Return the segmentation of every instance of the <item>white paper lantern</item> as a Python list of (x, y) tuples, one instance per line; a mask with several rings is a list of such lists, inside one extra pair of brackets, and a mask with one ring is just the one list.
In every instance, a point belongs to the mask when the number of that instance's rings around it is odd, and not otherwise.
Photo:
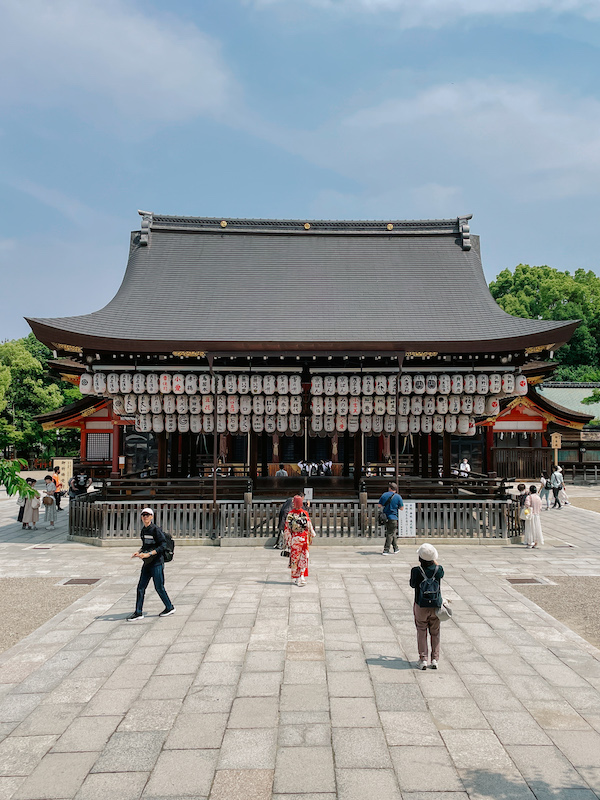
[(386, 397), (377, 395), (374, 399), (373, 410), (375, 415), (382, 416), (386, 413)]
[(485, 415), (486, 398), (480, 395), (473, 395), (473, 413), (478, 416)]
[(287, 433), (288, 427), (288, 414), (277, 414), (276, 419), (276, 425), (278, 433), (283, 434)]
[(413, 393), (419, 395), (424, 394), (425, 390), (426, 383), (424, 375), (418, 374), (413, 377)]
[(322, 376), (316, 375), (311, 378), (311, 395), (319, 396), (323, 394), (323, 380)]
[(107, 384), (106, 377), (105, 373), (99, 372), (94, 373), (93, 380), (93, 385), (95, 394), (102, 395), (106, 394), (107, 390)]
[(287, 415), (289, 412), (290, 403), (287, 395), (280, 395), (277, 399), (277, 413), (280, 415)]
[(473, 399), (473, 395), (461, 395), (461, 413), (467, 415), (471, 415), (473, 412), (473, 408), (474, 404)]
[(184, 394), (185, 390), (185, 375), (177, 373), (172, 376), (172, 390), (175, 395), (180, 395)]
[(324, 415), (334, 415), (336, 412), (336, 404), (335, 397), (326, 395), (324, 398), (324, 404), (323, 402), (324, 410)]
[(312, 431), (317, 433), (323, 431), (323, 415), (319, 416), (313, 416), (311, 419), (311, 425)]
[(372, 420), (370, 415), (362, 414), (360, 419), (361, 421), (360, 425), (361, 427), (361, 432), (366, 434), (371, 433), (372, 429)]
[(350, 400), (348, 412), (350, 416), (358, 416), (361, 411), (361, 398), (352, 396)]
[(236, 413), (228, 413), (227, 418), (227, 429), (230, 433), (234, 434), (238, 432), (239, 426), (239, 415)]
[(119, 395), (115, 395), (112, 399), (113, 410), (116, 414), (121, 416), (125, 414), (124, 401), (123, 397)]
[(389, 434), (395, 432), (396, 419), (395, 415), (385, 414), (383, 421), (384, 432)]
[(119, 387), (120, 393), (124, 395), (127, 394), (132, 393), (132, 375), (126, 372), (122, 372), (119, 377)]
[(348, 415), (349, 401), (348, 396), (339, 396), (337, 399), (337, 411), (339, 415), (346, 416)]
[(383, 416), (374, 415), (372, 418), (372, 430), (373, 434), (381, 434), (383, 431)]
[(474, 394), (477, 390), (477, 377), (473, 373), (469, 373), (464, 376), (463, 381), (463, 389), (464, 393), (470, 394)]
[(375, 385), (374, 379), (372, 375), (364, 375), (362, 379), (362, 394), (368, 396), (373, 394)]
[(158, 414), (152, 414), (152, 428), (153, 432), (158, 433), (162, 433), (164, 430), (164, 419), (162, 413)]
[(132, 377), (132, 389), (135, 394), (141, 394), (145, 392), (146, 382), (145, 375), (141, 373), (135, 372)]
[(165, 413), (170, 414), (174, 414), (176, 411), (176, 400), (174, 394), (163, 395), (163, 409)]
[(323, 415), (323, 427), (326, 432), (335, 432), (335, 415)]
[(189, 409), (189, 399), (187, 395), (177, 395), (176, 400), (176, 410), (178, 414), (183, 415), (188, 413)]
[(378, 395), (382, 395), (382, 396), (387, 394), (387, 377), (384, 375), (377, 375), (375, 378), (375, 394)]
[[(253, 415), (263, 415), (265, 411), (265, 398), (261, 395), (255, 395), (253, 398)], [(254, 420), (253, 422), (253, 430), (254, 428)]]
[(402, 374), (400, 380), (400, 393), (403, 395), (410, 395), (412, 392), (413, 383), (411, 374)]
[(441, 374), (438, 379), (438, 390), (441, 394), (448, 395), (451, 391), (451, 377), (447, 374)]
[(302, 412), (302, 399), (301, 395), (292, 395), (290, 399), (290, 413), (294, 415), (300, 415)]
[(299, 414), (293, 414), (293, 413), (289, 415), (289, 429), (294, 433), (299, 433), (302, 429), (302, 423), (301, 418)]
[(314, 416), (321, 416), (324, 412), (324, 406), (323, 397), (319, 396), (313, 396), (311, 399), (311, 411)]
[(388, 380), (387, 393), (395, 396), (397, 391), (397, 377), (394, 373), (393, 375), (388, 376)]
[(254, 432), (258, 433), (262, 433), (264, 429), (264, 418), (262, 414), (252, 414), (252, 428)]
[(425, 390), (427, 394), (431, 395), (435, 395), (437, 393), (438, 385), (438, 380), (436, 374), (428, 374), (426, 377), (426, 386)]
[(483, 395), (488, 393), (489, 389), (489, 379), (486, 373), (479, 373), (477, 376), (477, 393)]
[(175, 433), (177, 430), (177, 414), (165, 414), (165, 429), (167, 433)]
[(155, 395), (159, 392), (160, 382), (158, 374), (151, 373), (146, 376), (146, 392), (151, 395)]
[(337, 377), (336, 388), (337, 394), (340, 395), (345, 396), (349, 394), (349, 383), (348, 376), (342, 375)]
[(473, 417), (469, 417), (469, 428), (467, 434), (469, 436), (474, 436), (476, 433), (476, 427), (475, 420)]
[(216, 397), (217, 410), (217, 414), (220, 415), (227, 413), (227, 395), (221, 394)]
[(337, 382), (335, 376), (328, 376), (330, 375), (324, 377), (323, 384), (323, 388), (325, 395), (331, 396), (335, 395), (337, 386)]
[(423, 414), (431, 416), (435, 413), (436, 407), (436, 402), (435, 397), (431, 396), (426, 396), (423, 400)]
[(152, 416), (149, 414), (141, 414), (136, 417), (136, 430), (140, 432), (147, 433), (152, 431)]
[(227, 429), (227, 414), (217, 414), (217, 433), (225, 433)]
[(359, 429), (360, 425), (360, 418), (357, 414), (357, 416), (348, 416), (348, 429), (349, 433), (357, 433)]
[(436, 411), (438, 415), (444, 415), (448, 413), (448, 395), (438, 395), (436, 398)]
[(197, 434), (202, 433), (202, 417), (198, 414), (192, 414), (190, 417), (190, 429), (192, 433)]
[(388, 395), (386, 398), (386, 413), (394, 416), (397, 412), (396, 395)]
[(432, 419), (433, 433), (440, 434), (444, 432), (444, 416), (437, 414), (435, 414)]
[(302, 389), (301, 376), (296, 374), (289, 376), (289, 390), (290, 394), (295, 395), (302, 395)]
[(362, 381), (360, 375), (352, 375), (349, 379), (349, 391), (351, 396), (359, 396), (362, 391)]
[(427, 415), (421, 415), (421, 431), (426, 434), (432, 433), (433, 424), (432, 426), (432, 417)]
[(192, 373), (188, 373), (185, 377), (185, 393), (189, 395), (195, 395), (198, 390), (198, 379), (197, 375)]
[(241, 395), (245, 395), (249, 393), (250, 389), (250, 377), (246, 374), (240, 374), (238, 377), (238, 393)]
[(514, 395), (515, 385), (514, 375), (510, 373), (505, 373), (502, 377), (502, 391), (507, 395)]
[(224, 387), (224, 375), (218, 374), (212, 379), (211, 385), (213, 393), (219, 394), (223, 394), (225, 390)]
[(287, 375), (283, 374), (279, 374), (276, 379), (276, 390), (278, 394), (283, 395), (287, 395), (289, 390), (289, 380)]
[(85, 373), (80, 376), (79, 383), (79, 389), (82, 394), (87, 395), (94, 394), (94, 380), (92, 375), (88, 373)]
[(522, 374), (518, 374), (515, 378), (515, 394), (518, 396), (523, 396), (527, 394), (528, 388), (527, 381), (526, 377)]
[(225, 392), (229, 395), (237, 393), (237, 378), (235, 374), (226, 374), (225, 379)]
[(486, 412), (488, 416), (497, 416), (500, 411), (500, 404), (499, 400), (495, 397), (488, 397), (486, 403)]
[[(240, 432), (246, 434), (250, 432), (252, 428), (252, 420), (250, 414), (240, 414), (239, 424)], [(239, 382), (238, 387), (239, 389)]]
[(125, 413), (129, 415), (136, 413), (137, 409), (137, 397), (133, 394), (128, 394), (124, 396), (124, 401)]
[(361, 404), (361, 408), (362, 414), (369, 416), (373, 414), (373, 397), (369, 395), (363, 396)]
[(199, 415), (202, 411), (202, 399), (200, 395), (193, 395), (189, 397), (189, 410), (190, 414), (195, 415)]
[(138, 397), (138, 409), (141, 414), (146, 414), (151, 412), (151, 400), (150, 395), (146, 394), (140, 394)]
[(265, 396), (265, 413), (269, 415), (275, 415), (277, 412), (277, 397), (273, 395)]
[(227, 413), (231, 415), (238, 415), (240, 408), (240, 402), (238, 396), (233, 394), (227, 396)]
[(457, 417), (453, 415), (449, 414), (446, 415), (444, 420), (445, 424), (445, 431), (449, 433), (455, 433), (457, 426)]
[(464, 386), (464, 382), (462, 374), (453, 374), (451, 378), (451, 393), (454, 394), (459, 395), (463, 392)]
[[(202, 400), (202, 411), (205, 415), (209, 415), (213, 413), (214, 409), (213, 396), (211, 395), (203, 395)], [(206, 428), (203, 422), (203, 428), (206, 432)]]
[(262, 387), (263, 385), (262, 376), (257, 374), (252, 374), (250, 378), (250, 391), (252, 395), (257, 395), (262, 393)]
[(469, 417), (464, 415), (459, 415), (457, 418), (457, 427), (458, 433), (463, 434), (467, 434), (469, 429)]
[(271, 375), (264, 375), (263, 378), (263, 393), (266, 395), (274, 395), (276, 388), (276, 383), (275, 376)]
[(399, 402), (398, 413), (401, 415), (407, 416), (410, 414), (411, 402), (411, 398), (408, 396), (399, 396)]
[(501, 375), (497, 374), (491, 374), (489, 377), (489, 392), (492, 394), (499, 394), (502, 390), (502, 380)]
[(116, 373), (109, 373), (107, 377), (107, 389), (108, 393), (112, 395), (120, 393), (120, 384), (119, 375)]
[(408, 419), (408, 425), (410, 433), (419, 433), (421, 425), (420, 420), (420, 416), (410, 415)]
[(189, 432), (190, 425), (189, 414), (178, 414), (178, 429), (180, 433), (185, 433)]
[(211, 376), (207, 374), (200, 374), (198, 381), (199, 392), (204, 395), (211, 394), (212, 390), (212, 385)]
[(409, 429), (409, 417), (404, 415), (399, 415), (397, 418), (397, 426), (398, 432), (404, 434), (408, 433)]
[(172, 388), (172, 384), (171, 375), (168, 373), (161, 373), (159, 380), (159, 389), (162, 394), (169, 394)]
[(345, 432), (347, 429), (347, 417), (343, 415), (339, 414), (336, 417), (336, 430), (339, 432)]
[(460, 413), (460, 396), (456, 395), (448, 395), (448, 413), (455, 415)]
[(423, 403), (422, 399), (420, 395), (413, 395), (411, 399), (411, 415), (418, 415), (422, 414), (423, 410)]
[(152, 414), (161, 414), (163, 410), (162, 399), (162, 395), (151, 395), (150, 406), (150, 410)]
[(239, 409), (240, 413), (244, 415), (248, 415), (252, 413), (253, 407), (253, 398), (248, 395), (241, 395), (239, 401)]
[(202, 418), (202, 426), (205, 433), (214, 433), (214, 417), (212, 413), (210, 414), (204, 414)]

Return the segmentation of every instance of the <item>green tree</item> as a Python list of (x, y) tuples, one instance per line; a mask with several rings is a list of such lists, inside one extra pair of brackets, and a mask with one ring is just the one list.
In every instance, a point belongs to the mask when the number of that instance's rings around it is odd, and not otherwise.
[(502, 271), (490, 285), (491, 294), (505, 311), (514, 316), (536, 319), (557, 320), (580, 319), (581, 323), (569, 342), (557, 351), (556, 359), (560, 365), (556, 374), (556, 379), (585, 381), (597, 380), (600, 373), (600, 278), (591, 271), (579, 269), (572, 274), (568, 271), (562, 272), (547, 266), (532, 266), (519, 264), (513, 272), (507, 269)]
[(11, 496), (18, 492), (25, 497), (34, 497), (35, 491), (19, 474), (21, 470), (27, 467), (27, 462), (22, 459), (8, 460), (0, 459), (0, 485), (4, 485), (8, 495)]

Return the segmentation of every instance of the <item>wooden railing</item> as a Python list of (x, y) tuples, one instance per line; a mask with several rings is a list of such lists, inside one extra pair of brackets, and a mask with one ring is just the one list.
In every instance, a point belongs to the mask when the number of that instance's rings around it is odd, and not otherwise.
[[(280, 503), (268, 502), (219, 501), (216, 511), (210, 501), (170, 501), (153, 503), (156, 523), (178, 540), (191, 540), (229, 538), (263, 539), (276, 536), (278, 529)], [(514, 503), (509, 500), (415, 500), (416, 536), (423, 538), (430, 537), (484, 539), (503, 539), (520, 534), (520, 526)], [(146, 503), (137, 501), (103, 501), (96, 492), (71, 501), (69, 508), (69, 531), (72, 536), (104, 540), (138, 540), (141, 528), (140, 513)], [(384, 532), (377, 520), (377, 503), (371, 500), (364, 504), (356, 502), (315, 501), (311, 504), (310, 515), (317, 536), (322, 539), (359, 538), (369, 539), (383, 536)]]
[(545, 469), (550, 475), (553, 457), (553, 450), (549, 448), (513, 447), (507, 448), (495, 447), (491, 449), (492, 454), (493, 470), (501, 477), (507, 479), (519, 478), (533, 480), (537, 480)]
[(575, 483), (598, 483), (600, 480), (600, 464), (596, 463), (586, 463), (572, 464), (562, 463), (563, 473), (565, 480), (571, 480)]

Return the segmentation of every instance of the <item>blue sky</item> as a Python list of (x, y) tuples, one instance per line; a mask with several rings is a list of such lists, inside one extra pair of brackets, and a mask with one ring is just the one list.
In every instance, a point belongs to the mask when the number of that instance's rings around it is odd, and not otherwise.
[(451, 217), (473, 212), (472, 231), (480, 235), (487, 278), (521, 262), (599, 271), (596, 230), (600, 213), (600, 0), (171, 0), (170, 4), (127, 0), (0, 0), (0, 262), (4, 287), (0, 339), (25, 335), (29, 330), (22, 316), (62, 316), (98, 310), (115, 294), (125, 269), (130, 230), (139, 227), (138, 208), (163, 213), (217, 216), (396, 219)]

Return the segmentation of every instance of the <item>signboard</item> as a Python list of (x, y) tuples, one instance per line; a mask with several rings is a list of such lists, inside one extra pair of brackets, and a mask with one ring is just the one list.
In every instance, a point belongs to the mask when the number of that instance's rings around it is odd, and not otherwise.
[(305, 487), (304, 490), (304, 496), (306, 501), (312, 501), (313, 499), (313, 491), (314, 491), (312, 487)]
[(404, 504), (404, 509), (398, 511), (398, 537), (403, 538), (416, 537), (416, 503), (406, 502)]
[(73, 476), (73, 458), (53, 458), (53, 468), (60, 467), (60, 481), (62, 485), (61, 491), (68, 491), (69, 487), (68, 485), (70, 480)]
[(551, 449), (561, 449), (562, 443), (562, 435), (559, 433), (553, 433), (551, 436)]

